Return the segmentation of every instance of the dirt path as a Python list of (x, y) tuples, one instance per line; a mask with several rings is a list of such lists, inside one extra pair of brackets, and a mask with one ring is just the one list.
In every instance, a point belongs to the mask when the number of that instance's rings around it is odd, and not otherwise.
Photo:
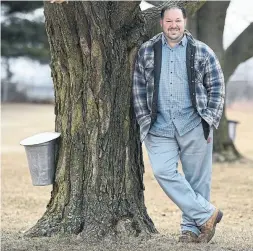
[[(33, 226), (43, 213), (50, 197), (51, 186), (43, 187), (32, 187), (25, 154), (23, 147), (19, 145), (20, 140), (35, 133), (54, 130), (54, 122), (53, 105), (2, 105), (2, 143), (1, 147), (2, 181), (2, 250), (16, 251), (27, 250), (110, 250), (168, 250), (172, 251), (179, 250), (215, 250), (253, 251), (253, 164), (234, 164), (214, 165), (213, 169), (212, 202), (222, 208), (224, 213), (224, 218), (217, 228), (216, 234), (211, 243), (204, 245), (183, 245), (177, 242), (179, 234), (180, 212), (176, 207), (165, 195), (154, 179), (144, 148), (144, 158), (146, 171), (145, 176), (145, 197), (147, 209), (157, 228), (161, 234), (155, 236), (148, 240), (135, 239), (118, 245), (107, 243), (96, 245), (88, 246), (78, 238), (42, 238), (29, 240), (22, 237), (23, 232)], [(251, 109), (245, 109), (241, 113), (240, 108), (228, 109), (228, 117), (240, 121), (236, 138), (236, 145), (244, 155), (253, 160), (253, 114)]]

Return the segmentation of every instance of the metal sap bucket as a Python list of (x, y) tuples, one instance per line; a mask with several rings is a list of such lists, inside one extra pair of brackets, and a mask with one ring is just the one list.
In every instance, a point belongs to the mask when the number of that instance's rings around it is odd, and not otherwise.
[(238, 123), (239, 125), (239, 122), (234, 120), (228, 120), (228, 128), (229, 138), (233, 141), (235, 141), (236, 133), (236, 127)]
[(60, 138), (60, 133), (54, 132), (43, 132), (45, 133), (40, 133), (33, 136), (26, 138), (19, 143), (24, 146), (26, 151), (30, 173), (31, 174), (32, 182), (34, 186), (43, 186), (53, 184), (54, 180), (55, 172), (55, 151), (56, 141), (59, 136)]

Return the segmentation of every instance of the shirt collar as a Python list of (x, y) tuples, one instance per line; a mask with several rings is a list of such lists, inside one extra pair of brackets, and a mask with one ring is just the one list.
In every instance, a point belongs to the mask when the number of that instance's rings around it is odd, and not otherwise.
[[(186, 46), (187, 42), (187, 38), (185, 34), (182, 39), (178, 44), (184, 46)], [(162, 43), (163, 45), (167, 44), (168, 46), (167, 39), (165, 37), (164, 33), (162, 33)]]

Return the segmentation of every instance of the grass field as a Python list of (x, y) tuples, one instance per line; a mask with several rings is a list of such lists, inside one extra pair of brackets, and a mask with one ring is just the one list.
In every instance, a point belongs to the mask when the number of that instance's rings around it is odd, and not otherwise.
[[(211, 201), (222, 209), (224, 213), (223, 221), (218, 225), (215, 236), (210, 244), (184, 245), (177, 243), (179, 233), (180, 211), (166, 196), (158, 185), (153, 175), (144, 149), (145, 172), (144, 181), (146, 189), (145, 194), (146, 205), (149, 213), (161, 235), (156, 236), (147, 242), (135, 242), (123, 245), (114, 249), (106, 246), (87, 247), (80, 239), (64, 239), (46, 238), (29, 240), (22, 237), (22, 233), (34, 225), (44, 212), (50, 196), (52, 186), (42, 187), (36, 187), (32, 186), (24, 148), (18, 144), (24, 138), (39, 132), (54, 130), (54, 110), (52, 105), (3, 104), (2, 109), (2, 119), (1, 123), (2, 133), (1, 155), (2, 173), (1, 183), (2, 187), (2, 250), (103, 250), (129, 250), (133, 249), (140, 250), (220, 250), (249, 251), (253, 249), (253, 162), (213, 165), (213, 177)], [(227, 113), (228, 118), (240, 121), (238, 126), (235, 144), (241, 153), (249, 159), (253, 160), (253, 110), (250, 105), (241, 104), (228, 108)]]

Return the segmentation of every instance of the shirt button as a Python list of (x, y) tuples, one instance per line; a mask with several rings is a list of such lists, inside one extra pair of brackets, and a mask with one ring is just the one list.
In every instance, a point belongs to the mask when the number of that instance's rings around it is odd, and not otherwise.
[(173, 61), (170, 62), (173, 63)]
[(171, 82), (170, 84), (172, 84)]
[(171, 73), (172, 75), (172, 72)]
[(172, 94), (171, 95), (172, 97)]

